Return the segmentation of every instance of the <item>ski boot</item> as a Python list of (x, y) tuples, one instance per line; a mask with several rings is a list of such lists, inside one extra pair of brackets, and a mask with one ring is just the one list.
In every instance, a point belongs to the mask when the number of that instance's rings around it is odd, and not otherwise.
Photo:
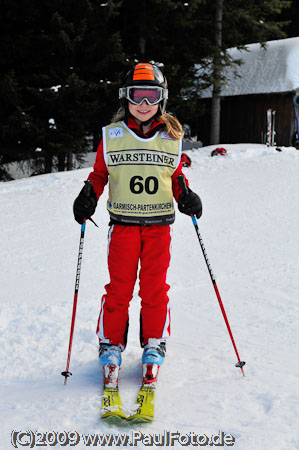
[(119, 346), (108, 344), (100, 343), (99, 349), (99, 353), (100, 363), (103, 367), (108, 364), (109, 365), (114, 365), (120, 367), (121, 363), (121, 347)]
[(149, 339), (147, 344), (144, 347), (144, 349), (142, 359), (142, 364), (156, 364), (160, 366), (161, 366), (164, 361), (166, 353), (166, 343), (163, 341), (158, 340), (160, 339)]
[(143, 380), (143, 384), (156, 384), (159, 370), (160, 367), (163, 363), (165, 358), (166, 350), (166, 343), (157, 339), (149, 339), (148, 343), (145, 345), (142, 358)]
[(113, 345), (109, 344), (100, 344), (99, 351), (100, 364), (102, 365), (104, 374), (104, 384), (108, 387), (113, 387), (117, 386), (118, 382), (118, 375), (122, 360), (121, 355), (121, 350), (120, 346)]

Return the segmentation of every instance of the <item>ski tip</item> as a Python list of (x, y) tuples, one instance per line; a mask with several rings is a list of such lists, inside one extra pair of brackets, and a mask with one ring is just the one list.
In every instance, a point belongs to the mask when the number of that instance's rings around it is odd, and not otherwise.
[(151, 416), (144, 415), (138, 414), (130, 416), (127, 418), (128, 422), (129, 422), (133, 424), (150, 423), (152, 422), (154, 418)]
[(109, 413), (101, 416), (101, 420), (112, 425), (119, 425), (123, 423), (123, 422), (127, 420), (127, 416), (123, 413), (124, 414), (109, 414)]

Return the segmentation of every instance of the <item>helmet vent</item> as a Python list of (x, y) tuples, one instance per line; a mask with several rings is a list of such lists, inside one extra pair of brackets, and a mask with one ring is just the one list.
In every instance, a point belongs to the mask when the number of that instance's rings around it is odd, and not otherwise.
[(135, 66), (133, 77), (134, 82), (135, 81), (140, 80), (148, 80), (153, 81), (155, 80), (154, 71), (152, 66), (153, 65), (149, 64), (140, 63)]

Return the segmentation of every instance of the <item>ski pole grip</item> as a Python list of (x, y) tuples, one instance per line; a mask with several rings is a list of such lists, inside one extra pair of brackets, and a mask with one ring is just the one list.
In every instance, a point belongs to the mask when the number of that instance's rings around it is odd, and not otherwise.
[(179, 175), (177, 179), (178, 179), (178, 183), (181, 190), (184, 195), (188, 194), (188, 189), (185, 181), (185, 177), (183, 175)]

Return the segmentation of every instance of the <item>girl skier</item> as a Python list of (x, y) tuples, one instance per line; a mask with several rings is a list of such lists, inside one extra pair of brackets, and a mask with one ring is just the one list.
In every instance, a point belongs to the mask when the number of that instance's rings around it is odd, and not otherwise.
[(109, 180), (109, 194), (107, 206), (110, 217), (108, 240), (108, 265), (110, 281), (105, 287), (106, 291), (102, 298), (97, 330), (100, 346), (99, 350), (100, 362), (103, 366), (113, 365), (118, 368), (121, 364), (121, 353), (126, 347), (129, 320), (128, 310), (137, 276), (138, 264), (140, 263), (139, 275), (141, 304), (140, 321), (140, 343), (143, 348), (142, 365), (157, 364), (158, 368), (163, 362), (166, 350), (166, 341), (170, 334), (170, 318), (168, 293), (169, 285), (165, 282), (170, 260), (171, 238), (171, 226), (175, 217), (173, 197), (178, 201), (178, 208), (183, 213), (200, 217), (202, 213), (202, 205), (199, 197), (188, 186), (188, 195), (180, 193), (177, 177), (182, 174), (181, 152), (182, 126), (176, 119), (165, 111), (168, 96), (167, 81), (158, 67), (147, 63), (139, 63), (128, 72), (119, 93), (121, 107), (114, 117), (111, 124), (103, 128), (103, 136), (98, 148), (95, 164), (86, 184), (74, 202), (74, 214), (76, 221), (81, 224), (94, 214), (98, 200)]

